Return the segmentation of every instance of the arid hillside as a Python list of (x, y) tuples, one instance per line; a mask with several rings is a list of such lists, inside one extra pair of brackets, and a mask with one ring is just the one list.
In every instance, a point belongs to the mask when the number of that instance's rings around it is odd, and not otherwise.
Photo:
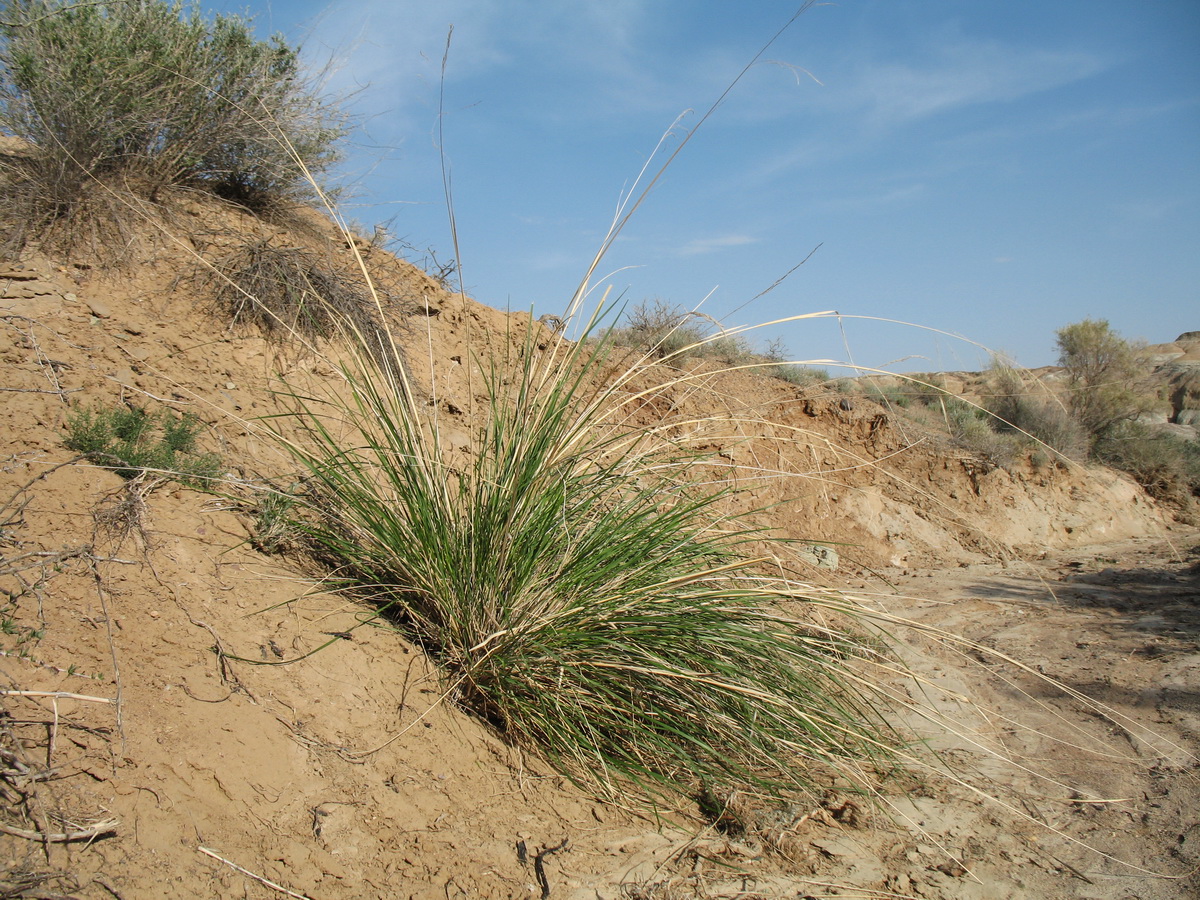
[[(358, 601), (322, 590), (316, 572), (272, 532), (267, 497), (297, 484), (295, 464), (271, 437), (289, 392), (337, 391), (345, 349), (336, 337), (299, 338), (257, 316), (224, 288), (258, 248), (294, 251), (347, 297), (362, 289), (359, 257), (371, 273), (410, 373), (441, 417), (447, 451), (468, 457), (485, 403), (476, 362), (513, 352), (531, 327), (543, 342), (557, 340), (551, 329), (458, 295), (370, 242), (347, 240), (315, 213), (283, 227), (196, 195), (169, 218), (134, 235), (120, 255), (29, 250), (0, 270), (4, 413), (0, 441), (4, 701), (0, 897), (496, 898), (879, 897), (968, 898), (1180, 898), (1200, 888), (1200, 798), (1196, 769), (1200, 730), (1200, 602), (1196, 535), (1122, 474), (1032, 454), (999, 468), (865, 398), (753, 374), (704, 370), (638, 402), (635, 424), (701, 428), (712, 471), (733, 485), (730, 503), (755, 510), (776, 536), (810, 544), (812, 584), (854, 592), (882, 611), (953, 629), (982, 648), (914, 638), (903, 652), (960, 732), (932, 734), (954, 776), (931, 771), (894, 780), (873, 803), (833, 781), (819, 807), (781, 812), (759, 829), (725, 828), (698, 807), (663, 813), (595, 800), (458, 708), (421, 649)], [(67, 423), (83, 410), (122, 406), (195, 415), (201, 450), (220, 455), (221, 481), (211, 493), (152, 476), (128, 481), (66, 447)], [(982, 752), (974, 734), (1005, 747), (1013, 763)]]

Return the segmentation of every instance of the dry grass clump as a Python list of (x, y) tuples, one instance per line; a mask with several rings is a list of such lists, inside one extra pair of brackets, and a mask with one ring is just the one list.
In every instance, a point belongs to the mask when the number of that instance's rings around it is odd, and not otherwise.
[(780, 341), (774, 341), (762, 352), (758, 352), (743, 335), (726, 331), (714, 318), (695, 310), (688, 310), (660, 299), (638, 303), (626, 312), (623, 326), (612, 329), (611, 339), (615, 346), (630, 348), (676, 366), (687, 360), (708, 360), (727, 368), (748, 368), (798, 386), (805, 386), (828, 381), (830, 376), (826, 370), (787, 361), (788, 353)]
[(376, 360), (382, 363), (395, 358), (392, 344), (382, 323), (382, 312), (377, 310), (371, 290), (360, 281), (349, 278), (329, 264), (326, 256), (302, 247), (278, 247), (269, 238), (243, 241), (238, 247), (202, 270), (202, 277), (208, 284), (220, 315), (234, 324), (251, 324), (275, 339), (331, 337), (347, 326), (362, 339)]

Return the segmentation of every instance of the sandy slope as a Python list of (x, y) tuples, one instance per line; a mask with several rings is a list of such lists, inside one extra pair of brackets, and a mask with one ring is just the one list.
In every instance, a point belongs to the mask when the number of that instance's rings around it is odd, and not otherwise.
[[(885, 785), (893, 819), (833, 790), (821, 807), (792, 814), (768, 835), (721, 835), (685, 815), (670, 823), (593, 801), (453, 708), (421, 653), (389, 629), (361, 625), (369, 611), (315, 589), (285, 561), (252, 549), (253, 516), (235, 501), (259, 478), (284, 476), (288, 466), (253, 420), (276, 409), (272, 384), (335, 383), (334, 367), (322, 355), (229, 330), (206, 310), (201, 281), (186, 276), (195, 258), (163, 243), (120, 276), (34, 257), (0, 275), (4, 406), (0, 461), (5, 590), (22, 595), (5, 606), (0, 672), (9, 690), (64, 692), (116, 702), (8, 694), (0, 734), (10, 770), (54, 768), (49, 782), (9, 781), (1, 823), (33, 831), (79, 830), (116, 818), (115, 832), (62, 847), (0, 833), (9, 885), (40, 883), (42, 892), (88, 897), (311, 897), (535, 897), (543, 894), (534, 860), (539, 850), (570, 842), (541, 861), (551, 897), (1182, 897), (1200, 888), (1200, 800), (1195, 771), (1200, 723), (1200, 623), (1195, 532), (1182, 529), (1127, 481), (1105, 472), (1053, 467), (991, 468), (891, 419), (884, 409), (741, 374), (654, 397), (639, 414), (731, 412), (742, 424), (711, 436), (721, 460), (794, 476), (746, 483), (749, 503), (787, 501), (770, 520), (783, 534), (840, 542), (842, 567), (812, 576), (859, 592), (878, 607), (950, 628), (981, 645), (973, 649), (913, 640), (908, 661), (928, 677), (932, 702), (1050, 782), (981, 752), (965, 735), (930, 734), (959, 780), (935, 772)], [(205, 441), (226, 456), (232, 500), (167, 484), (135, 497), (116, 475), (71, 460), (60, 435), (70, 407), (123, 401), (193, 410), (211, 426)], [(467, 446), (474, 398), (467, 372), (472, 346), (503, 343), (525, 320), (443, 294), (431, 280), (373, 250), (373, 260), (405, 323), (408, 356), (426, 388), (436, 383), (452, 448)], [(195, 206), (206, 230), (189, 241), (211, 257), (251, 224), (225, 209)], [(989, 649), (1021, 659), (1028, 669), (1002, 665)], [(1079, 693), (1073, 700), (1050, 686), (1044, 674)]]

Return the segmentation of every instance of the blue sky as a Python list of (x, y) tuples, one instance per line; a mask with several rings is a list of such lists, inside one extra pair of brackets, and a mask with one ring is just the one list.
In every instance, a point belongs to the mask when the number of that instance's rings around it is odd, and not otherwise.
[[(684, 149), (613, 247), (595, 279), (635, 302), (649, 297), (703, 310), (731, 327), (823, 310), (910, 322), (967, 337), (1031, 367), (1054, 362), (1054, 329), (1086, 317), (1107, 318), (1123, 335), (1161, 343), (1200, 326), (1200, 2), (1189, 0), (845, 0), (811, 7), (777, 40)], [(424, 0), (267, 0), (249, 8), (261, 28), (303, 43), (313, 62), (334, 56), (333, 91), (358, 90), (351, 105), (361, 119), (344, 170), (353, 190), (345, 215), (368, 226), (385, 221), (419, 263), (431, 247), (440, 261), (455, 257), (443, 197), (437, 138), (441, 60), (449, 27), (454, 26), (444, 87), (443, 147), (451, 171), (465, 289), (482, 303), (560, 313), (602, 240), (621, 198), (664, 133), (667, 154), (760, 49), (796, 12), (800, 0)], [(969, 343), (900, 325), (851, 319), (795, 322), (757, 333), (758, 341), (781, 338), (797, 359), (831, 358), (904, 371), (981, 367), (987, 354)], [(810, 259), (770, 293), (745, 305), (818, 247)], [(212, 10), (240, 11), (240, 3), (209, 3)]]

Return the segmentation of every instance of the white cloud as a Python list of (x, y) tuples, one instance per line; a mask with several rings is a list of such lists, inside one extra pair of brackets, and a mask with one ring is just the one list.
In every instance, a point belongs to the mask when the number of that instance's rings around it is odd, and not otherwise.
[[(639, 41), (648, 0), (609, 0), (602, 4), (567, 4), (534, 0), (441, 0), (435, 3), (400, 3), (395, 0), (341, 0), (317, 18), (305, 42), (310, 50), (335, 54), (343, 63), (331, 86), (341, 92), (366, 87), (359, 100), (365, 115), (395, 118), (381, 127), (390, 134), (411, 133), (411, 117), (418, 114), (426, 124), (436, 115), (442, 60), (451, 26), (453, 30), (445, 74), (450, 112), (478, 98), (464, 95), (460, 85), (502, 69), (517, 71), (534, 81), (541, 77), (551, 89), (559, 82), (577, 83), (616, 100), (644, 103), (656, 94), (654, 81), (639, 63)], [(575, 110), (594, 107), (596, 96), (565, 97)]]
[(1013, 101), (1086, 79), (1108, 68), (1112, 63), (1092, 53), (1070, 50), (1050, 50), (960, 38), (932, 45), (915, 61), (872, 61), (859, 66), (856, 82), (833, 92), (832, 103), (849, 103), (864, 111), (874, 125), (888, 127), (980, 104)]

